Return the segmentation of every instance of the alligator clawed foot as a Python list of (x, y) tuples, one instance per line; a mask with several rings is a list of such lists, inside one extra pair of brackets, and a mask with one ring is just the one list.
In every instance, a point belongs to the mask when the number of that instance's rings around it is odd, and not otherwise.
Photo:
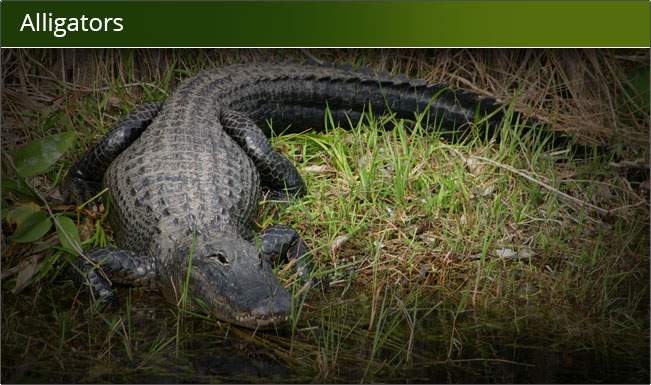
[(275, 225), (266, 229), (260, 233), (261, 241), (261, 256), (267, 260), (270, 264), (286, 263), (290, 262), (295, 264), (295, 267), (298, 278), (307, 285), (308, 284), (313, 287), (319, 284), (319, 281), (311, 277), (313, 269), (311, 262), (308, 258), (308, 249), (304, 241), (295, 230), (290, 227), (283, 225)]
[(105, 310), (116, 307), (119, 303), (117, 296), (109, 282), (102, 275), (98, 270), (90, 267), (88, 263), (82, 263), (82, 268), (86, 269), (84, 282), (90, 292), (93, 304), (93, 308), (96, 310)]
[(77, 263), (78, 276), (90, 291), (92, 299), (97, 309), (103, 309), (118, 306), (118, 299), (115, 293), (113, 284), (122, 284), (151, 287), (157, 278), (157, 272), (154, 259), (145, 255), (140, 255), (128, 250), (117, 249), (113, 247), (105, 247), (87, 251), (84, 258), (80, 258)]
[(70, 204), (81, 204), (93, 198), (101, 189), (101, 182), (90, 181), (79, 177), (72, 176), (68, 176), (59, 188), (59, 191), (62, 198), (63, 202)]
[(92, 306), (94, 311), (105, 311), (115, 309), (119, 306), (120, 302), (117, 295), (111, 290), (108, 294), (106, 293), (96, 293), (91, 289), (92, 292), (91, 295), (93, 299)]

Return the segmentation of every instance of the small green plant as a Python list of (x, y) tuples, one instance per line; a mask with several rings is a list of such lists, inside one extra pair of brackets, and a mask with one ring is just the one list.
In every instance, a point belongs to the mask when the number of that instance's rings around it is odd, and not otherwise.
[[(74, 221), (63, 212), (55, 213), (41, 193), (29, 182), (29, 178), (44, 174), (74, 145), (76, 134), (73, 130), (38, 139), (18, 149), (12, 159), (7, 155), (6, 159), (15, 171), (15, 177), (10, 179), (3, 179), (2, 184), (3, 197), (10, 192), (15, 198), (15, 203), (5, 211), (3, 206), (3, 218), (9, 223), (15, 225), (15, 229), (9, 240), (24, 244), (34, 243), (42, 239), (54, 226), (59, 242), (60, 249), (67, 253), (77, 256), (82, 253), (79, 231)], [(21, 266), (18, 272), (14, 292), (21, 290), (28, 285), (33, 275), (39, 271), (36, 259), (32, 258)], [(53, 260), (47, 260), (40, 263), (41, 270), (51, 268), (53, 264)], [(53, 252), (50, 259), (58, 259), (62, 253)], [(43, 270), (39, 276), (44, 277)]]

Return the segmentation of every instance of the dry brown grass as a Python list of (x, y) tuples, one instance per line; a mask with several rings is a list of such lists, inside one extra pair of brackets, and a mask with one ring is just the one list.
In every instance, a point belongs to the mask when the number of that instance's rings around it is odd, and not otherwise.
[[(643, 156), (648, 152), (649, 124), (648, 100), (644, 103), (632, 96), (631, 72), (648, 70), (649, 50), (617, 49), (468, 49), (394, 50), (337, 49), (308, 51), (319, 59), (338, 63), (351, 62), (394, 73), (403, 73), (433, 82), (444, 82), (507, 102), (515, 101), (518, 109), (549, 123), (557, 130), (574, 133), (586, 141), (609, 143), (617, 142)], [(170, 84), (195, 73), (197, 69), (250, 61), (278, 61), (288, 59), (305, 60), (307, 56), (302, 50), (239, 49), (173, 50), (57, 49), (51, 50), (4, 50), (2, 79), (3, 83), (4, 147), (22, 143), (21, 129), (32, 125), (20, 112), (60, 108), (64, 98), (68, 99), (111, 86), (113, 82), (122, 84), (125, 94), (137, 98), (143, 87), (158, 82), (174, 69), (176, 73)]]

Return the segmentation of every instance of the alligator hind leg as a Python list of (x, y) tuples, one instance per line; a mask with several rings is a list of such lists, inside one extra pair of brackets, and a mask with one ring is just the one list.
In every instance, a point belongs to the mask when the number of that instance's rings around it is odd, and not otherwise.
[[(107, 247), (92, 250), (86, 254), (88, 260), (84, 259), (80, 259), (78, 263), (78, 267), (81, 272), (83, 279), (90, 289), (92, 297), (96, 302), (105, 303), (116, 303), (117, 299), (114, 295), (111, 283), (124, 284), (149, 287), (154, 287), (157, 275), (156, 262), (152, 257), (138, 255), (130, 251)], [(102, 269), (103, 273), (98, 270), (98, 267)], [(110, 284), (106, 278), (111, 280)]]
[(262, 185), (270, 190), (272, 198), (282, 200), (303, 195), (306, 190), (306, 186), (298, 171), (286, 157), (274, 150), (261, 129), (249, 118), (245, 115), (235, 111), (224, 110), (221, 116), (221, 122), (225, 130), (242, 148), (253, 161), (260, 173)]
[(266, 229), (260, 233), (261, 243), (260, 249), (263, 258), (273, 264), (280, 262), (288, 262), (292, 260), (296, 260), (296, 268), (299, 278), (304, 282), (308, 281), (312, 268), (306, 257), (308, 250), (304, 241), (295, 230), (290, 227), (283, 225), (275, 225)]
[(72, 167), (63, 183), (61, 192), (67, 202), (82, 202), (90, 198), (99, 192), (104, 174), (109, 165), (117, 156), (141, 135), (161, 109), (162, 103), (156, 102), (140, 105), (130, 112), (96, 145), (79, 159), (76, 164)]

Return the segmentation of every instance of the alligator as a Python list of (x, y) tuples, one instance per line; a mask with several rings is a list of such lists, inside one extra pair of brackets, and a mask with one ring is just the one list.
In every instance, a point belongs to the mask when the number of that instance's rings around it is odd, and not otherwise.
[[(268, 139), (272, 132), (267, 121), (292, 133), (308, 128), (318, 130), (324, 128), (324, 112), (327, 106), (335, 122), (359, 119), (366, 110), (379, 114), (392, 113), (398, 119), (413, 119), (417, 112), (445, 127), (464, 128), (481, 118), (489, 121), (488, 127), (496, 127), (506, 114), (496, 100), (438, 84), (343, 66), (283, 63), (279, 64), (241, 64), (203, 71), (180, 83), (166, 101), (141, 105), (130, 112), (112, 128), (104, 138), (77, 161), (64, 180), (62, 191), (69, 201), (82, 202), (107, 187), (110, 205), (108, 217), (117, 246), (90, 250), (80, 260), (83, 276), (95, 300), (111, 302), (116, 298), (112, 288), (113, 283), (142, 285), (160, 291), (167, 300), (177, 304), (184, 293), (206, 312), (221, 320), (249, 328), (270, 328), (285, 322), (290, 312), (292, 297), (273, 274), (273, 263), (307, 259), (308, 249), (298, 232), (286, 225), (275, 225), (255, 235), (253, 223), (258, 204), (265, 193), (274, 199), (287, 200), (306, 194), (306, 184), (290, 160), (272, 148)], [(307, 279), (309, 264), (299, 264), (301, 277)]]

